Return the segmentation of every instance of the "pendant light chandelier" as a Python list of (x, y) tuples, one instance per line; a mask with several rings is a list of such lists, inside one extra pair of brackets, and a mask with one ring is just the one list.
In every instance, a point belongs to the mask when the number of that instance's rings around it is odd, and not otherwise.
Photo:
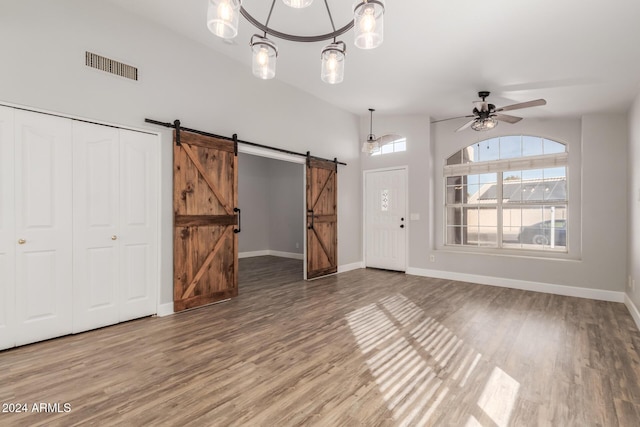
[[(252, 69), (254, 76), (263, 79), (271, 79), (275, 77), (278, 48), (275, 42), (267, 38), (267, 34), (285, 40), (297, 42), (318, 42), (332, 39), (333, 41), (321, 50), (321, 78), (325, 83), (334, 84), (342, 82), (344, 78), (344, 68), (346, 49), (345, 43), (336, 39), (354, 27), (354, 44), (360, 49), (372, 49), (377, 47), (383, 42), (383, 20), (385, 8), (383, 0), (358, 0), (353, 7), (354, 18), (341, 28), (336, 29), (327, 0), (324, 0), (332, 31), (328, 33), (315, 36), (303, 36), (284, 33), (275, 30), (269, 27), (269, 22), (277, 0), (273, 0), (266, 20), (263, 24), (248, 13), (242, 5), (242, 0), (208, 0), (207, 25), (210, 31), (215, 35), (224, 39), (231, 39), (237, 36), (239, 19), (240, 14), (263, 34), (253, 34), (250, 40), (250, 44), (253, 56)], [(314, 0), (282, 0), (285, 5), (298, 9), (307, 8)]]

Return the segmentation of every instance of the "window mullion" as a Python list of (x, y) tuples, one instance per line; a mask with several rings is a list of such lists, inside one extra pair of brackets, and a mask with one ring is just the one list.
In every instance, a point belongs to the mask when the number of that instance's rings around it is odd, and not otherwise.
[(503, 172), (499, 172), (497, 175), (497, 187), (496, 191), (497, 213), (497, 247), (502, 249), (503, 241), (503, 212), (502, 208), (503, 200)]

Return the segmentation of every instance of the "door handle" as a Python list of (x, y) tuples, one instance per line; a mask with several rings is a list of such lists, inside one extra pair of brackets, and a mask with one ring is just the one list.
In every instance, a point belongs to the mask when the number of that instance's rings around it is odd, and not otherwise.
[(313, 229), (314, 227), (314, 214), (313, 210), (307, 210), (307, 213), (308, 217), (310, 213), (311, 217), (311, 224), (307, 226), (307, 229)]
[(26, 243), (26, 240), (21, 238), (21, 239), (18, 240), (18, 244), (22, 245)]
[(236, 212), (238, 217), (238, 228), (233, 230), (236, 234), (241, 232), (241, 209), (236, 207), (234, 208), (234, 212)]
[(404, 228), (404, 224), (402, 224), (401, 223), (400, 228)]
[(115, 241), (116, 239), (117, 241), (117, 235), (112, 235), (111, 238), (111, 240)]

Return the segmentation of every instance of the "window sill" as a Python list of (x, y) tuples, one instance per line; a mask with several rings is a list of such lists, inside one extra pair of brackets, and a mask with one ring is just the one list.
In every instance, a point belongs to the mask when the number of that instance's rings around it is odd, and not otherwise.
[(495, 256), (499, 257), (533, 259), (555, 261), (569, 261), (571, 262), (582, 261), (581, 255), (574, 255), (569, 252), (535, 251), (523, 249), (503, 249), (483, 247), (466, 247), (450, 245), (444, 245), (436, 248), (438, 252), (448, 253), (472, 255)]

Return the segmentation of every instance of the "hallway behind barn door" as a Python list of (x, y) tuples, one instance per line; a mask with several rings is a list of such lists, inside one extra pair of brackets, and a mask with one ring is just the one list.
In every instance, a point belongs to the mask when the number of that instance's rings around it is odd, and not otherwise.
[(307, 279), (319, 277), (337, 272), (337, 163), (323, 160), (308, 158), (306, 183), (307, 187), (306, 201), (307, 209)]
[(238, 293), (238, 256), (236, 228), (238, 217), (234, 209), (237, 205), (237, 148), (235, 142), (178, 130), (174, 134), (174, 311), (180, 311), (235, 297)]

